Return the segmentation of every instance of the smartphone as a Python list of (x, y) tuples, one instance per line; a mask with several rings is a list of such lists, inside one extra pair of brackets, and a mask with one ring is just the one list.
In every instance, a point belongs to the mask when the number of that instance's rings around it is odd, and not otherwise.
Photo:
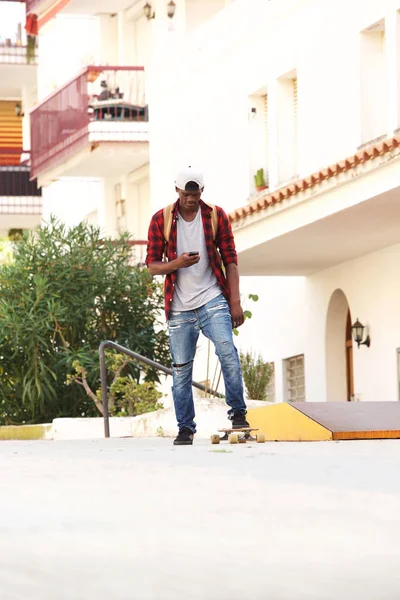
[(199, 252), (197, 251), (191, 251), (193, 252), (189, 252), (189, 256), (194, 256), (199, 255)]

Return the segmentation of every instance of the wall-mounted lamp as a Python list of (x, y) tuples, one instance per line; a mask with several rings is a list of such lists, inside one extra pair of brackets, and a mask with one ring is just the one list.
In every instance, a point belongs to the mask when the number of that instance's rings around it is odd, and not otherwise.
[[(151, 3), (147, 1), (143, 8), (144, 13), (147, 19), (149, 20), (154, 19), (156, 15)], [(176, 4), (174, 0), (170, 0), (170, 1), (167, 5), (167, 16), (172, 19), (174, 17), (176, 10)]]
[(370, 347), (370, 343), (371, 343), (369, 334), (368, 334), (363, 342), (364, 331), (365, 327), (360, 323), (358, 319), (357, 319), (355, 323), (352, 326), (352, 332), (354, 341), (357, 343), (358, 348), (362, 345), (367, 345), (365, 346)]
[(18, 117), (24, 117), (24, 114), (22, 110), (22, 106), (20, 102), (17, 102), (15, 105), (15, 115)]
[(152, 5), (148, 2), (147, 1), (143, 8), (144, 13), (147, 19), (150, 20), (155, 18), (155, 13), (152, 8)]
[(176, 9), (176, 3), (173, 1), (175, 0), (170, 0), (170, 1), (167, 5), (167, 13), (168, 17), (172, 19), (174, 17)]

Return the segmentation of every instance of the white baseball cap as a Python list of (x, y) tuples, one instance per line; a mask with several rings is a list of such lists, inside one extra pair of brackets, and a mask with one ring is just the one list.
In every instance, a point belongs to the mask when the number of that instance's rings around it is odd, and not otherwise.
[[(200, 190), (204, 187), (204, 183), (203, 174), (199, 170), (192, 167), (193, 166), (188, 166), (180, 171), (177, 176), (175, 180), (175, 185), (179, 190), (195, 191), (196, 189)], [(191, 183), (193, 185), (187, 185)], [(195, 187), (193, 183), (197, 185)]]

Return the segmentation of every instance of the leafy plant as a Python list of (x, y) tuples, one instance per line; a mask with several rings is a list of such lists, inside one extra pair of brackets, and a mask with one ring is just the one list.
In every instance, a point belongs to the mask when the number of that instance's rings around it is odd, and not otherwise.
[(28, 35), (27, 38), (26, 57), (28, 65), (29, 64), (33, 61), (35, 60), (36, 52), (36, 36), (32, 35)]
[(273, 373), (273, 367), (271, 363), (264, 362), (260, 354), (256, 356), (251, 352), (239, 353), (241, 363), (244, 381), (248, 397), (252, 399), (266, 401), (267, 399), (267, 388)]
[(117, 416), (135, 416), (158, 410), (163, 408), (163, 404), (159, 402), (163, 394), (157, 390), (153, 382), (148, 382), (138, 383), (130, 376), (117, 378), (111, 387), (111, 393), (117, 397), (114, 406), (114, 414)]
[(21, 239), (23, 235), (23, 229), (19, 228), (8, 229), (8, 239), (11, 241), (17, 241)]
[(266, 184), (264, 174), (264, 170), (265, 169), (261, 168), (257, 170), (256, 175), (254, 175), (254, 179), (255, 185), (256, 188), (261, 187), (266, 187)]
[(7, 238), (1, 238), (0, 241), (0, 264), (10, 263), (12, 259), (12, 251), (13, 245), (11, 241)]
[[(124, 355), (107, 352), (106, 357), (109, 371), (113, 377), (108, 396), (108, 402), (109, 414), (113, 416), (135, 416), (160, 409), (164, 406), (158, 402), (162, 398), (162, 393), (157, 390), (154, 382), (150, 381), (139, 383), (130, 375), (122, 376), (122, 372), (133, 362), (126, 359)], [(74, 372), (67, 375), (67, 384), (76, 383), (83, 387), (86, 393), (93, 401), (100, 414), (104, 414), (100, 387), (95, 391), (92, 390), (87, 380), (87, 370), (77, 361), (73, 361), (73, 365)]]
[[(151, 279), (146, 269), (132, 267), (132, 252), (127, 233), (115, 240), (101, 238), (99, 229), (83, 223), (69, 229), (53, 219), (49, 224), (15, 242), (12, 262), (0, 265), (0, 423), (41, 422), (60, 416), (89, 416), (99, 414), (95, 404), (82, 387), (67, 385), (67, 375), (72, 373), (74, 360), (85, 370), (87, 382), (91, 389), (97, 389), (99, 376), (98, 347), (101, 341), (109, 339), (168, 366), (170, 362), (168, 339), (161, 317), (163, 306), (163, 295), (160, 284)], [(139, 383), (142, 371), (139, 365), (131, 362), (125, 368), (125, 374)], [(152, 369), (144, 371), (144, 381), (149, 382), (158, 381), (158, 373)]]
[[(252, 312), (246, 309), (247, 310), (244, 310), (244, 316), (245, 320), (248, 319), (252, 318)], [(256, 302), (259, 300), (259, 296), (256, 294), (250, 294), (249, 293), (248, 298)], [(237, 328), (233, 329), (233, 334), (236, 336), (240, 335), (239, 334), (239, 332)]]

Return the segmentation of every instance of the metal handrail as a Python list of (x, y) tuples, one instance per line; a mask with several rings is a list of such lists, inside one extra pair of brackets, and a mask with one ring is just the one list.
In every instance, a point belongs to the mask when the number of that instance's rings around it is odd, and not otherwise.
[[(107, 340), (102, 342), (99, 347), (101, 388), (103, 411), (105, 438), (110, 438), (110, 432), (108, 402), (107, 373), (105, 357), (105, 349), (110, 347), (138, 361), (148, 365), (168, 375), (173, 375), (173, 370), (159, 363), (130, 350), (112, 341)], [(197, 382), (192, 381), (192, 386), (196, 388), (211, 394), (216, 397), (223, 398), (223, 394), (217, 392)]]

